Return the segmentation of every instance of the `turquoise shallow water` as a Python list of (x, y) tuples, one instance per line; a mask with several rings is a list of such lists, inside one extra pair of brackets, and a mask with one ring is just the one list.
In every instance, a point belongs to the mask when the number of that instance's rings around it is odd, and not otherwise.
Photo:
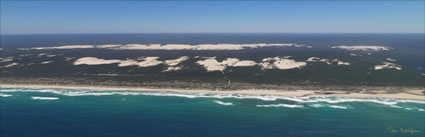
[(147, 92), (109, 91), (78, 90), (40, 89), (6, 88), (1, 88), (0, 94), (1, 104), (1, 116), (1, 137), (33, 137), (108, 136), (130, 137), (153, 136), (203, 137), (207, 136), (236, 137), (282, 136), (299, 137), (305, 136), (314, 137), (403, 137), (424, 137), (425, 101), (398, 100), (376, 98), (360, 99), (333, 97), (312, 97), (308, 98), (294, 97), (252, 96), (231, 94), (227, 95), (201, 94), (184, 94)]

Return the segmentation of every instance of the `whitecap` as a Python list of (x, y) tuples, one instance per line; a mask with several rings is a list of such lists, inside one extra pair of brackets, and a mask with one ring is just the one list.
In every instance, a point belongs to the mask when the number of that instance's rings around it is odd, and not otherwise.
[(390, 107), (403, 109), (408, 110), (412, 110), (425, 111), (424, 109), (419, 108), (415, 107), (411, 108), (407, 108), (394, 105), (391, 105)]
[(284, 104), (271, 104), (267, 105), (256, 105), (256, 107), (280, 107), (295, 108), (301, 108), (305, 106), (301, 105), (298, 105)]
[(407, 110), (413, 110), (413, 108), (404, 108)]
[(213, 101), (218, 104), (227, 106), (230, 105), (235, 105), (232, 103), (228, 102), (224, 102), (216, 100)]
[(329, 105), (329, 107), (339, 109), (347, 109), (349, 107), (337, 105)]
[(13, 95), (4, 94), (0, 94), (0, 97), (9, 97)]
[(324, 105), (320, 104), (311, 104), (310, 106), (315, 108), (324, 107)]
[(60, 98), (54, 97), (45, 97), (35, 96), (30, 97), (35, 100), (56, 100)]
[(414, 107), (412, 108), (404, 108), (407, 110), (412, 110), (425, 111), (425, 110), (420, 108)]
[(390, 105), (390, 107), (397, 108), (404, 108), (396, 105), (395, 105)]
[(290, 98), (288, 99), (287, 97), (287, 100), (290, 100), (303, 103), (307, 103), (324, 102), (334, 104), (348, 102), (368, 102), (382, 104), (389, 105), (393, 105), (397, 104), (397, 102), (390, 100), (383, 99), (379, 98), (369, 98), (365, 99), (353, 98), (335, 97), (334, 98), (330, 97), (313, 97), (306, 99), (297, 99), (296, 97), (292, 97), (292, 99)]
[(415, 100), (397, 100), (397, 102), (406, 103), (412, 103), (421, 104), (425, 104), (425, 101)]

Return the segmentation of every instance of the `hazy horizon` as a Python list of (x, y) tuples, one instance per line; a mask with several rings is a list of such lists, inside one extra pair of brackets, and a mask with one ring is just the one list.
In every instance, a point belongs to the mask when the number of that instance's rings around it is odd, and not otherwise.
[(1, 35), (113, 35), (120, 34), (124, 35), (129, 34), (425, 34), (425, 32), (151, 32), (131, 33), (92, 33), (89, 32), (85, 33), (32, 33), (12, 34), (0, 34)]

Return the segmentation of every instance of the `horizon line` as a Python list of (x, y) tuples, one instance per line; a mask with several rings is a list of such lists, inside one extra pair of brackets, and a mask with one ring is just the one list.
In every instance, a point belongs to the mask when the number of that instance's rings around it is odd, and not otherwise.
[(84, 33), (19, 33), (1, 34), (0, 32), (0, 35), (66, 35), (85, 34), (133, 34), (425, 34), (425, 32), (154, 32), (126, 33), (119, 33), (121, 32), (113, 33), (86, 33), (82, 32)]

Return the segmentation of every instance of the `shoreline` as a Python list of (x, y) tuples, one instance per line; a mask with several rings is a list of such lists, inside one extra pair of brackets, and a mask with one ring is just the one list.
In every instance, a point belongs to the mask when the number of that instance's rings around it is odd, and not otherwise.
[[(0, 88), (38, 88), (55, 89), (59, 89), (96, 90), (122, 90), (138, 92), (148, 91), (151, 92), (163, 92), (186, 93), (198, 93), (221, 94), (233, 94), (256, 95), (284, 96), (307, 97), (338, 97), (361, 98), (381, 98), (400, 99), (421, 100), (425, 100), (425, 95), (420, 95), (414, 94), (410, 92), (390, 93), (383, 91), (378, 91), (371, 93), (351, 93), (347, 91), (324, 91), (302, 90), (295, 90), (291, 91), (287, 90), (272, 90), (262, 89), (240, 90), (217, 90), (195, 89), (183, 89), (161, 88), (154, 88), (132, 87), (106, 86), (101, 87), (99, 86), (72, 85), (52, 85), (30, 84), (5, 84), (1, 83)], [(423, 91), (416, 90), (413, 92), (419, 92)]]

